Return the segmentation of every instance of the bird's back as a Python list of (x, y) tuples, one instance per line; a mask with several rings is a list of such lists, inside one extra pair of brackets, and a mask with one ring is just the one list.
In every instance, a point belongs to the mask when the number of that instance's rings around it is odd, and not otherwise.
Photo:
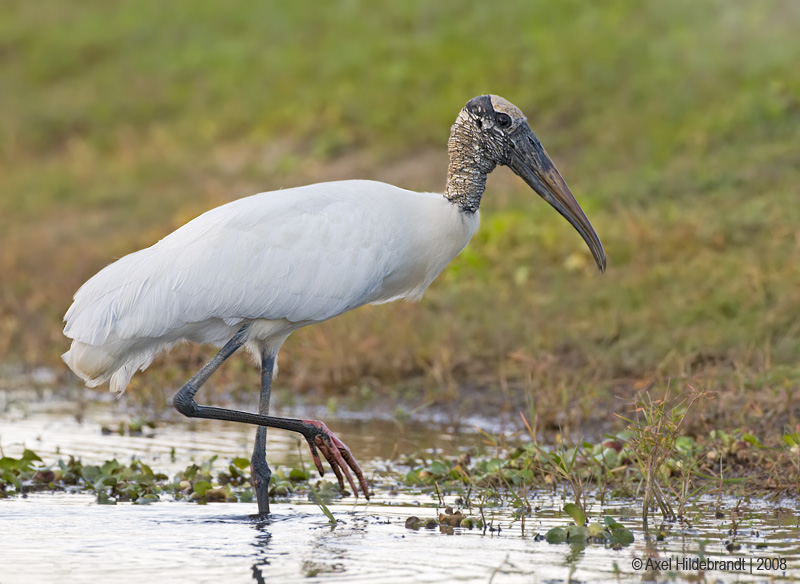
[(230, 338), (242, 321), (268, 321), (274, 325), (263, 329), (281, 341), (293, 330), (305, 324), (321, 321), (366, 303), (383, 302), (402, 297), (418, 298), (443, 267), (465, 246), (477, 226), (477, 216), (465, 216), (440, 195), (413, 192), (373, 181), (342, 181), (258, 194), (210, 210), (150, 247), (124, 257), (99, 272), (79, 289), (65, 317), (65, 335), (74, 340), (71, 350), (63, 356), (72, 369), (92, 386), (112, 378), (112, 390), (123, 391), (135, 369), (147, 367), (156, 353), (183, 339), (220, 344)]

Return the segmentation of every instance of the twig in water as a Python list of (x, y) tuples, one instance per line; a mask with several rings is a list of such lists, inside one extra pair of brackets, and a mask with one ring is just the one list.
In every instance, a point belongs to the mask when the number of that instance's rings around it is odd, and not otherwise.
[(509, 554), (508, 551), (500, 565), (493, 569), (489, 579), (488, 584), (492, 584), (493, 580), (495, 576), (503, 567), (507, 562)]

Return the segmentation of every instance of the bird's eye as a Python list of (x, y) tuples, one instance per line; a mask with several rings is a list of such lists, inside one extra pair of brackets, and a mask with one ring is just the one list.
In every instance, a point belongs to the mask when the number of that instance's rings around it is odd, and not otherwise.
[(510, 116), (504, 113), (498, 113), (496, 116), (496, 121), (497, 125), (503, 128), (507, 128), (511, 125), (512, 121)]

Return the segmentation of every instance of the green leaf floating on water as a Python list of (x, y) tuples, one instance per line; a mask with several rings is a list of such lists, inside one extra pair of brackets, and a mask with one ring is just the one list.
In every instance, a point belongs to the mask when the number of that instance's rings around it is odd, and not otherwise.
[(563, 507), (564, 512), (568, 514), (574, 521), (576, 525), (580, 526), (584, 526), (587, 522), (586, 517), (584, 513), (578, 505), (574, 503), (568, 503)]
[(588, 524), (588, 528), (590, 537), (593, 538), (604, 537), (605, 533), (604, 526), (596, 522)]
[(586, 526), (580, 525), (582, 526), (569, 526), (567, 529), (567, 541), (571, 543), (584, 543), (590, 539), (590, 534), (589, 530)]
[(293, 468), (289, 473), (289, 480), (297, 482), (307, 481), (310, 477), (310, 473), (298, 468)]
[(233, 459), (232, 464), (238, 468), (244, 470), (250, 466), (250, 460), (246, 458), (240, 457), (236, 457), (238, 458)]
[(611, 517), (605, 516), (604, 525), (596, 522), (588, 526), (580, 525), (573, 525), (553, 528), (548, 531), (545, 536), (546, 541), (551, 544), (568, 543), (586, 543), (593, 540), (611, 546), (618, 545), (627, 546), (635, 540), (631, 531), (626, 528)]
[(440, 476), (445, 475), (450, 471), (449, 467), (445, 463), (441, 461), (436, 460), (431, 463), (429, 469), (429, 473), (430, 471), (433, 475)]
[(82, 477), (86, 483), (94, 483), (102, 477), (102, 473), (99, 467), (95, 465), (85, 465), (82, 470)]
[(31, 450), (25, 449), (21, 458), (17, 459), (10, 457), (4, 457), (0, 458), (0, 471), (13, 471), (22, 472), (30, 470), (34, 461), (42, 462), (42, 459)]
[(611, 537), (608, 542), (612, 544), (619, 543), (622, 545), (628, 545), (634, 541), (634, 537), (631, 531), (626, 528), (610, 516), (605, 516), (604, 522)]
[(562, 543), (566, 541), (567, 535), (567, 529), (564, 527), (553, 527), (546, 533), (545, 538), (548, 543), (555, 544)]
[(92, 487), (94, 491), (99, 492), (105, 491), (110, 489), (118, 483), (116, 477), (110, 476), (102, 476), (95, 481)]
[(555, 544), (567, 542), (572, 543), (584, 543), (588, 541), (590, 537), (590, 533), (588, 528), (584, 526), (568, 526), (566, 527), (556, 527), (551, 529), (546, 533), (545, 538), (548, 543)]
[(22, 491), (22, 484), (14, 474), (10, 470), (6, 470), (0, 474), (0, 480), (5, 483), (14, 485), (17, 491)]
[(609, 528), (611, 536), (609, 543), (613, 544), (618, 543), (625, 546), (630, 545), (635, 540), (632, 532), (617, 522), (615, 525)]
[(193, 488), (193, 492), (200, 496), (204, 496), (208, 490), (212, 488), (212, 484), (208, 481), (199, 481), (194, 484)]
[(105, 475), (111, 474), (115, 471), (119, 470), (121, 465), (116, 459), (111, 459), (113, 460), (106, 461), (102, 466), (100, 470)]

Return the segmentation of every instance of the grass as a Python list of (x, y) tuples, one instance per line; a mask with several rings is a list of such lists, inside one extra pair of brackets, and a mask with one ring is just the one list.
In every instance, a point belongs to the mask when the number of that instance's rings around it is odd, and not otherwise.
[[(332, 2), (310, 8), (286, 3), (141, 2), (128, 6), (95, 1), (71, 4), (11, 0), (0, 25), (0, 275), (0, 355), (4, 362), (61, 367), (58, 356), (67, 346), (59, 325), (74, 289), (109, 261), (151, 243), (210, 206), (255, 192), (332, 178), (379, 178), (411, 188), (437, 190), (443, 187), (449, 126), (466, 99), (483, 92), (500, 93), (522, 107), (596, 227), (609, 257), (609, 272), (600, 277), (575, 232), (506, 170), (491, 175), (480, 230), (468, 248), (434, 284), (421, 304), (369, 307), (293, 335), (281, 356), (280, 386), (362, 401), (364, 395), (450, 403), (480, 411), (487, 400), (512, 408), (527, 392), (536, 396), (540, 426), (573, 430), (647, 387), (656, 393), (691, 385), (725, 396), (702, 407), (719, 428), (791, 428), (799, 422), (794, 400), (800, 378), (800, 257), (797, 148), (800, 139), (799, 4), (790, 1), (752, 2), (518, 2), (497, 7), (489, 4)], [(177, 387), (210, 353), (186, 346), (135, 379), (134, 400), (162, 400), (162, 387)], [(220, 372), (220, 388), (252, 386), (256, 378), (249, 364), (237, 363)]]
[(551, 491), (567, 502), (565, 510), (579, 526), (585, 523), (587, 495), (602, 505), (608, 500), (632, 497), (641, 500), (642, 524), (646, 531), (655, 507), (661, 511), (661, 522), (691, 524), (688, 508), (695, 508), (702, 496), (709, 500), (716, 496), (719, 509), (722, 497), (772, 497), (776, 499), (797, 493), (799, 474), (792, 461), (798, 450), (787, 441), (768, 448), (753, 434), (729, 434), (717, 430), (693, 438), (677, 431), (684, 416), (680, 404), (646, 403), (629, 429), (596, 442), (585, 441), (563, 448), (544, 449), (534, 444), (512, 440), (502, 445), (495, 444), (494, 453), (458, 458), (420, 453), (406, 455), (398, 463), (410, 469), (403, 478), (407, 488), (426, 490), (432, 495), (455, 497), (466, 509), (505, 506), (515, 508), (518, 520), (530, 515), (529, 494)]
[[(642, 513), (643, 525), (647, 528), (650, 508), (658, 507), (665, 521), (673, 521), (682, 516), (681, 512), (676, 513), (662, 486), (670, 487), (670, 470), (665, 464), (668, 458), (676, 458), (677, 451), (676, 444), (681, 435), (680, 429), (688, 410), (703, 398), (703, 393), (694, 393), (678, 404), (668, 404), (668, 393), (662, 400), (654, 400), (648, 395), (643, 396), (636, 410), (640, 415), (637, 420), (624, 418), (628, 423), (628, 429), (631, 435), (628, 441), (633, 457), (644, 482)], [(680, 510), (685, 506), (686, 496), (691, 483), (693, 466), (685, 456), (679, 463), (680, 473), (682, 479), (680, 494), (677, 498)]]

